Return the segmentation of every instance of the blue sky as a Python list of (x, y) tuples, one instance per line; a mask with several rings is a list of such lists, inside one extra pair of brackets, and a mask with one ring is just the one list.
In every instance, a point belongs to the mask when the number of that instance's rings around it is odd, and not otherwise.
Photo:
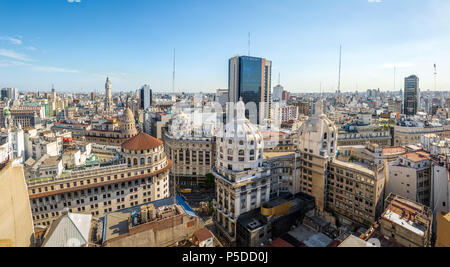
[(227, 88), (228, 59), (236, 55), (246, 55), (248, 48), (248, 31), (252, 37), (251, 55), (264, 57), (273, 61), (273, 87), (278, 83), (278, 73), (281, 73), (281, 83), (292, 92), (318, 92), (321, 84), (324, 91), (336, 91), (338, 74), (339, 44), (343, 45), (343, 91), (364, 91), (369, 88), (392, 90), (394, 86), (393, 67), (397, 66), (396, 89), (400, 90), (405, 76), (416, 73), (420, 78), (422, 90), (434, 89), (433, 64), (438, 64), (438, 89), (450, 91), (450, 1), (443, 0), (265, 0), (82, 0), (75, 2), (64, 0), (0, 0), (0, 87), (16, 87), (20, 90), (50, 90), (52, 83), (59, 91), (103, 91), (106, 74), (112, 78), (113, 92), (135, 90), (144, 84), (150, 84), (155, 91), (171, 91), (173, 48), (177, 49), (177, 90), (197, 92), (212, 92), (219, 88)]

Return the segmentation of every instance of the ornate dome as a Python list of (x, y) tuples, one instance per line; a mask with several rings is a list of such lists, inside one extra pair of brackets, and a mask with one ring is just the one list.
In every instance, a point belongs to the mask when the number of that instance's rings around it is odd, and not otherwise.
[(131, 137), (137, 134), (137, 132), (135, 124), (135, 118), (130, 108), (127, 108), (124, 113), (121, 119), (120, 129), (121, 129), (122, 134), (123, 134), (127, 137)]
[(162, 141), (149, 135), (145, 133), (141, 133), (137, 135), (130, 139), (122, 145), (122, 149), (135, 151), (153, 149), (163, 145)]
[(252, 169), (256, 169), (262, 166), (264, 141), (260, 131), (258, 127), (245, 118), (245, 104), (241, 101), (237, 103), (237, 112), (236, 117), (222, 128), (217, 131), (217, 152), (218, 158), (217, 163), (217, 168), (225, 169), (239, 172)]
[(4, 110), (4, 115), (7, 116), (11, 115), (11, 113), (9, 109), (9, 108), (6, 107)]
[(174, 116), (170, 123), (169, 130), (169, 135), (177, 139), (188, 138), (193, 137), (197, 138), (206, 137), (213, 137), (215, 134), (215, 122), (211, 121), (204, 117), (205, 114), (197, 114), (201, 117), (197, 117), (196, 124), (193, 118), (194, 114), (187, 114), (182, 111)]
[(315, 115), (306, 121), (300, 126), (298, 135), (299, 139), (298, 146), (300, 151), (303, 152), (311, 153), (317, 156), (324, 157), (334, 157), (337, 149), (337, 135), (338, 131), (335, 125), (326, 115), (322, 114), (321, 110), (322, 106), (321, 100), (316, 107), (316, 115)]

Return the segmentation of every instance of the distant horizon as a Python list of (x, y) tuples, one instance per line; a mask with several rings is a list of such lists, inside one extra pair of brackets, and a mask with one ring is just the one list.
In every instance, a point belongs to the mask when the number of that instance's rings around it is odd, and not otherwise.
[[(1, 0), (0, 5), (0, 23), (5, 26), (0, 31), (0, 88), (13, 87), (23, 91), (50, 91), (53, 83), (59, 92), (81, 91), (86, 92), (103, 92), (106, 76), (111, 77), (113, 92), (133, 91), (148, 83), (156, 92), (171, 93), (174, 49), (176, 49), (176, 76), (175, 85), (176, 91), (214, 93), (216, 89), (228, 87), (228, 60), (237, 55), (248, 55), (262, 57), (272, 61), (272, 88), (278, 84), (278, 76), (281, 75), (281, 84), (291, 93), (334, 92), (338, 86), (339, 48), (342, 44), (342, 67), (341, 92), (364, 91), (378, 87), (382, 91), (401, 91), (404, 78), (412, 74), (419, 76), (422, 91), (435, 90), (434, 64), (437, 65), (437, 91), (450, 90), (450, 3), (445, 0), (350, 0), (344, 1), (322, 0), (315, 1), (297, 0), (236, 0), (220, 1), (184, 0), (161, 1), (151, 0), (82, 0), (78, 1), (64, 0)], [(249, 52), (248, 32), (252, 33)]]

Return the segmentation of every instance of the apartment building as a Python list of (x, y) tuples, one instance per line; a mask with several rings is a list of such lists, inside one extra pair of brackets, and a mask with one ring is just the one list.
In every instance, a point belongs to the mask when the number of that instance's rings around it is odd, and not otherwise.
[(365, 226), (369, 226), (379, 217), (383, 210), (383, 203), (385, 176), (383, 164), (379, 165), (369, 164), (362, 162), (354, 161), (354, 163), (334, 159), (329, 166), (329, 171), (327, 189), (327, 208), (336, 212), (343, 223), (356, 223)]
[(389, 194), (385, 201), (385, 210), (380, 219), (380, 233), (387, 237), (394, 239), (400, 244), (406, 247), (426, 247), (430, 246), (431, 236), (432, 232), (433, 214), (431, 210), (427, 207), (403, 197), (393, 194)]
[(186, 114), (182, 113), (175, 116), (173, 120), (169, 123), (168, 131), (164, 132), (164, 141), (168, 157), (174, 162), (171, 171), (171, 176), (176, 177), (177, 185), (184, 186), (197, 186), (204, 183), (206, 179), (206, 174), (210, 174), (214, 165), (215, 160), (216, 138), (214, 135), (214, 124), (210, 123), (202, 123), (199, 125), (193, 125), (193, 120)]
[(429, 153), (424, 151), (417, 151), (415, 152), (409, 152), (399, 156), (397, 161), (392, 162), (388, 164), (389, 172), (389, 181), (387, 182), (386, 191), (387, 194), (392, 193), (401, 196), (429, 207), (431, 203), (431, 170), (432, 160)]
[(163, 142), (146, 134), (142, 133), (130, 139), (121, 146), (121, 164), (107, 167), (100, 167), (82, 171), (75, 171), (67, 175), (54, 177), (47, 179), (37, 179), (28, 181), (28, 188), (33, 218), (35, 225), (48, 225), (61, 214), (62, 209), (68, 208), (69, 212), (90, 213), (95, 217), (102, 217), (105, 213), (135, 206), (143, 203), (165, 198), (170, 195), (169, 186), (169, 172), (172, 162), (166, 158)]

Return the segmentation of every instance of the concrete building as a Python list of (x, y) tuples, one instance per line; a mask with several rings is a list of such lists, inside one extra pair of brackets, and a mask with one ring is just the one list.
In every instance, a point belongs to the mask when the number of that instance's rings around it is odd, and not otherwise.
[(282, 96), (284, 89), (284, 87), (280, 85), (278, 85), (273, 88), (273, 93), (272, 98), (274, 102), (278, 102), (282, 100)]
[(306, 213), (314, 209), (316, 203), (312, 197), (302, 193), (292, 196), (276, 198), (266, 203), (260, 208), (248, 212), (240, 216), (237, 223), (237, 247), (259, 247), (263, 244), (277, 238), (290, 231), (292, 226), (298, 225), (302, 220)]
[(175, 204), (172, 198), (164, 199), (142, 204), (138, 206), (106, 214), (103, 220), (103, 228), (96, 230), (102, 237), (99, 239), (103, 247), (162, 247), (175, 246), (180, 242), (191, 239), (196, 232), (204, 227), (202, 220), (194, 213), (181, 198), (177, 197)]
[(424, 151), (419, 151), (417, 152), (410, 152), (399, 156), (398, 160), (393, 162), (389, 163), (388, 167), (389, 171), (389, 180), (386, 186), (386, 194), (392, 193), (401, 196), (429, 207), (431, 203), (431, 167), (432, 163), (430, 154)]
[(64, 208), (69, 208), (69, 212), (76, 212), (89, 213), (97, 218), (102, 216), (106, 213), (134, 206), (151, 201), (167, 198), (170, 194), (169, 189), (169, 172), (172, 162), (166, 158), (163, 142), (145, 134), (141, 133), (123, 144), (121, 150), (121, 164), (105, 167), (92, 168), (84, 171), (75, 171), (68, 175), (55, 178), (28, 180), (31, 205), (35, 224), (48, 225), (59, 216)]
[(227, 89), (217, 89), (215, 97), (215, 101), (219, 103), (222, 107), (224, 110), (229, 100), (229, 90)]
[(214, 218), (216, 227), (221, 235), (232, 244), (236, 242), (236, 228), (237, 220), (240, 215), (251, 210), (259, 207), (264, 203), (268, 201), (270, 197), (270, 168), (263, 166), (263, 150), (264, 144), (262, 136), (256, 125), (251, 124), (249, 120), (245, 118), (245, 104), (241, 101), (237, 103), (237, 115), (222, 129), (217, 132), (217, 144), (216, 142), (217, 156), (216, 165), (213, 169), (213, 173), (216, 179), (216, 199), (215, 204), (216, 212)]
[(330, 163), (327, 190), (327, 208), (335, 212), (338, 216), (341, 223), (346, 224), (354, 223), (365, 226), (370, 226), (381, 214), (383, 210), (383, 204), (385, 177), (384, 166), (382, 162), (381, 165), (368, 164), (364, 162), (354, 161), (352, 163), (335, 159)]
[(272, 124), (278, 127), (282, 124), (285, 123), (292, 121), (297, 121), (299, 112), (298, 111), (298, 107), (296, 106), (289, 106), (283, 105), (283, 106), (278, 103), (274, 103), (272, 109)]
[(28, 247), (34, 245), (34, 234), (33, 221), (30, 206), (30, 201), (28, 197), (27, 186), (25, 181), (23, 167), (20, 165), (15, 165), (10, 162), (2, 162), (0, 165), (0, 247)]
[(300, 181), (301, 185), (300, 190), (304, 193), (311, 195), (315, 198), (317, 211), (321, 214), (326, 206), (326, 183), (328, 175), (328, 165), (336, 155), (337, 149), (337, 135), (338, 131), (335, 125), (323, 112), (323, 102), (319, 101), (316, 105), (316, 114), (310, 118), (300, 126), (298, 147), (299, 151), (299, 155), (302, 160)]
[(436, 233), (436, 240), (435, 247), (450, 247), (450, 213), (442, 212), (438, 212), (436, 215), (436, 224), (437, 228)]
[(80, 140), (89, 142), (94, 144), (120, 147), (124, 142), (138, 134), (136, 127), (135, 118), (130, 108), (126, 108), (123, 114), (120, 118), (120, 121), (114, 118), (102, 122), (97, 125), (93, 125), (93, 126), (90, 130), (86, 130), (82, 136), (74, 135), (74, 140)]
[(214, 165), (215, 159), (216, 140), (215, 133), (215, 122), (202, 119), (197, 124), (189, 114), (182, 113), (175, 115), (169, 124), (168, 130), (164, 135), (164, 140), (168, 156), (174, 163), (170, 174), (177, 179), (177, 185), (184, 186), (197, 186), (204, 183), (206, 179), (206, 174), (210, 174)]
[(427, 247), (431, 245), (430, 240), (431, 240), (433, 216), (432, 211), (427, 207), (405, 198), (394, 194), (389, 194), (385, 201), (385, 206), (386, 208), (380, 219), (380, 230), (383, 235), (396, 240), (400, 244), (406, 247)]

